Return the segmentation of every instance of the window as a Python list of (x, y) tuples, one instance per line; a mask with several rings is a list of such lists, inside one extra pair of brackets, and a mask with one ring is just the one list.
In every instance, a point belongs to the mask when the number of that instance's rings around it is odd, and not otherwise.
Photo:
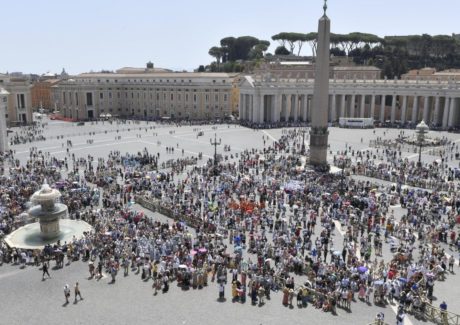
[(219, 102), (219, 97), (216, 93), (215, 98), (216, 103), (218, 100)]
[(78, 93), (75, 93), (75, 98), (76, 106), (80, 105), (79, 104), (78, 97)]
[(23, 94), (18, 94), (17, 96), (17, 100), (18, 108), (22, 109), (25, 108), (25, 95)]
[(66, 94), (67, 93), (63, 92), (63, 104), (66, 105)]
[(91, 92), (87, 92), (86, 95), (86, 105), (91, 106), (93, 105), (93, 99), (92, 94)]
[(103, 99), (104, 97), (102, 91), (100, 94), (100, 99)]
[(185, 94), (185, 101), (188, 101), (189, 99), (189, 98), (188, 94)]
[(112, 99), (112, 94), (113, 93), (109, 92), (109, 99)]
[(206, 103), (207, 102), (209, 101), (209, 96), (210, 95), (206, 94), (205, 99)]
[(227, 100), (227, 94), (224, 94), (224, 102), (228, 101)]
[(193, 96), (193, 101), (196, 102), (197, 102), (197, 96), (195, 93)]
[(174, 95), (172, 94), (170, 94), (170, 100), (173, 101)]

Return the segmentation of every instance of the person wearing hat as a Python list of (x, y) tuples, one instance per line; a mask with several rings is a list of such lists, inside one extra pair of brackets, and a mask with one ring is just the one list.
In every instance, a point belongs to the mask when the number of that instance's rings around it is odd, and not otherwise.
[(69, 302), (68, 298), (70, 297), (70, 288), (68, 284), (67, 283), (64, 287), (64, 293), (66, 301), (66, 304), (70, 303)]
[(447, 323), (447, 305), (445, 301), (443, 301), (440, 305), (441, 314), (442, 320), (443, 323)]

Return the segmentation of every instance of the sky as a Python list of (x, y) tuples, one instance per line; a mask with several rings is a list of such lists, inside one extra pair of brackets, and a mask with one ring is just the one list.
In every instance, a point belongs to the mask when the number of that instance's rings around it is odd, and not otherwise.
[[(317, 22), (323, 11), (323, 0), (243, 0), (221, 1), (198, 0), (43, 0), (0, 0), (1, 15), (0, 24), (0, 73), (20, 71), (26, 73), (42, 74), (47, 72), (58, 73), (64, 68), (71, 74), (93, 71), (112, 70), (127, 66), (134, 67), (144, 67), (147, 61), (152, 61), (156, 67), (192, 71), (202, 64), (208, 64), (214, 59), (207, 54), (210, 47), (219, 45), (221, 39), (228, 36), (237, 37), (247, 35), (271, 41), (269, 52), (273, 53), (278, 43), (271, 40), (271, 36), (280, 32), (295, 32), (308, 33), (317, 30)], [(392, 35), (429, 34), (433, 35), (459, 33), (458, 14), (460, 10), (460, 0), (328, 0), (328, 15), (331, 20), (331, 33), (363, 32), (381, 36)], [(311, 50), (306, 44), (300, 54), (309, 55)]]

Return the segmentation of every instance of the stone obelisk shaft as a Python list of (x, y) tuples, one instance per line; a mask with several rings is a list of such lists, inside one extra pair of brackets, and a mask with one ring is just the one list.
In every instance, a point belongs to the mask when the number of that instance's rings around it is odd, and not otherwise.
[(7, 128), (6, 122), (7, 106), (7, 101), (8, 95), (9, 93), (2, 88), (0, 88), (0, 152), (3, 152), (8, 150)]
[(310, 163), (315, 166), (327, 166), (328, 127), (329, 78), (330, 48), (330, 19), (324, 14), (319, 20), (317, 40), (317, 53), (315, 71), (315, 76), (313, 100), (312, 118), (312, 122), (310, 134)]

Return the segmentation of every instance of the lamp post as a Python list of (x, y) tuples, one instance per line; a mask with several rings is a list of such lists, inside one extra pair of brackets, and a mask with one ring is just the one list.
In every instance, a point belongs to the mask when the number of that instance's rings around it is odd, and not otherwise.
[(425, 137), (429, 130), (429, 128), (423, 120), (416, 126), (417, 143), (419, 147), (419, 155), (418, 164), (417, 164), (419, 168), (422, 166), (421, 159), (422, 148), (425, 140)]
[(345, 161), (345, 157), (342, 157), (341, 162), (342, 162), (341, 165), (342, 169), (341, 174), (340, 191), (342, 195), (343, 195), (345, 191), (344, 190), (344, 182), (345, 174), (344, 176)]
[(214, 142), (211, 138), (210, 140), (210, 144), (213, 145), (215, 150), (214, 155), (214, 163), (213, 161), (214, 166), (213, 167), (214, 171), (213, 171), (215, 176), (218, 176), (217, 159), (217, 146), (221, 144), (221, 139), (219, 138), (218, 142), (217, 140), (216, 133), (215, 135)]
[(302, 130), (302, 143), (301, 152), (304, 157), (305, 155), (305, 136), (306, 130), (304, 127)]

